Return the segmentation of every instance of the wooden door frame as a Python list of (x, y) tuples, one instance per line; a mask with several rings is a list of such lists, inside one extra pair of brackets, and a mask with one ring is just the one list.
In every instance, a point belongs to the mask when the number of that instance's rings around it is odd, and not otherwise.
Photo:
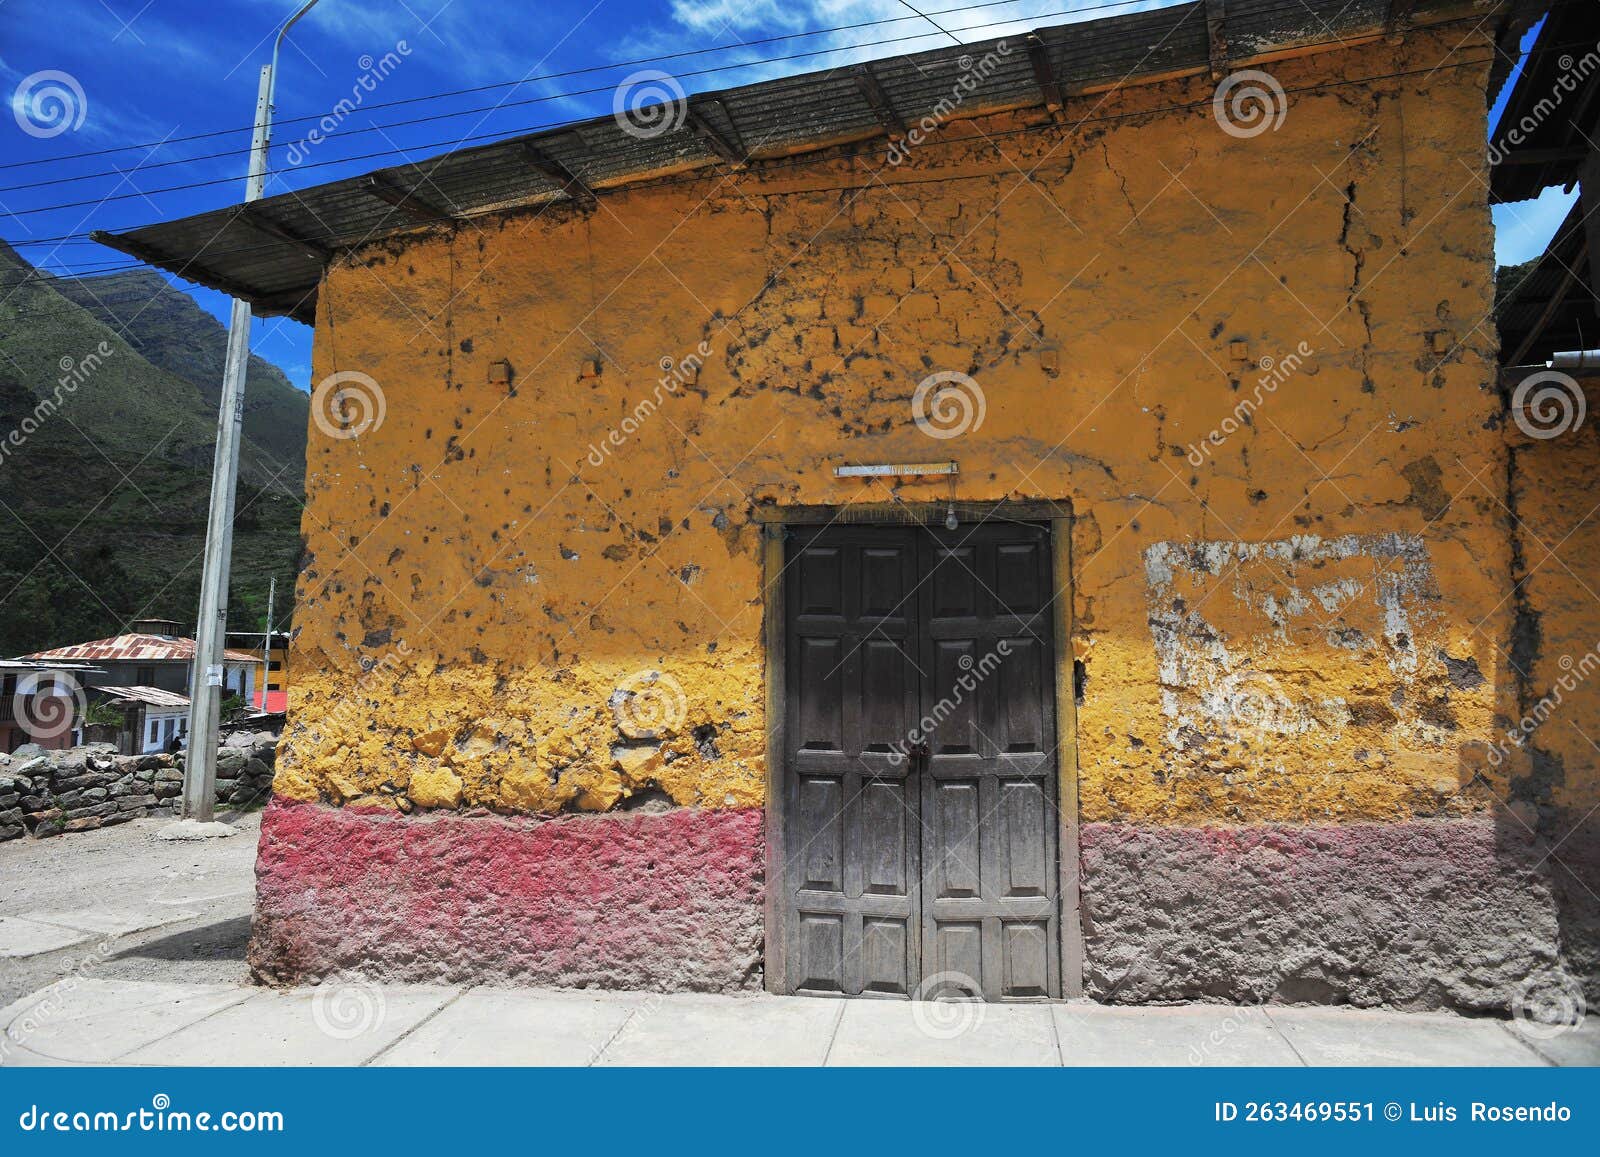
[[(782, 780), (786, 734), (785, 546), (788, 526), (839, 524), (905, 525), (945, 519), (950, 503), (934, 501), (855, 504), (848, 506), (757, 506), (753, 515), (762, 528), (763, 629), (766, 727), (764, 957), (764, 981), (767, 992), (787, 993), (787, 905), (783, 902), (785, 851), (785, 792)], [(1081, 917), (1079, 778), (1073, 642), (1072, 513), (1068, 502), (1021, 501), (954, 504), (958, 519), (967, 523), (994, 517), (1049, 524), (1053, 583), (1060, 592), (1052, 605), (1057, 754), (1059, 917), (1062, 993), (1065, 1000), (1083, 997), (1084, 945)]]

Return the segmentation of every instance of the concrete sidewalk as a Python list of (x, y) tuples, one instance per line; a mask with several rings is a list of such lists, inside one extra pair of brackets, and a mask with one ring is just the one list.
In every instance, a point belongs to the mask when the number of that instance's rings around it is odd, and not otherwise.
[(15, 1065), (914, 1065), (1518, 1065), (1600, 1065), (1600, 1017), (1563, 1032), (1501, 1020), (1319, 1008), (1206, 1006), (1126, 1008), (1082, 1004), (994, 1005), (867, 1000), (604, 993), (420, 986), (383, 986), (349, 976), (314, 989), (280, 991), (230, 985), (87, 979), (35, 993), (0, 1010), (0, 1063)]

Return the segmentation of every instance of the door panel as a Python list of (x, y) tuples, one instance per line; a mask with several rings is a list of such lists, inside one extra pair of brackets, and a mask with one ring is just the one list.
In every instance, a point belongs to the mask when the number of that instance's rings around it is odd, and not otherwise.
[(930, 952), (957, 927), (977, 944), (965, 949), (976, 970), (961, 969), (976, 980), (986, 1001), (1040, 998), (1059, 992), (1056, 793), (1048, 532), (1042, 527), (990, 524), (925, 530), (924, 566), (928, 568), (919, 627), (931, 677), (923, 685), (923, 717), (936, 721), (930, 739), (931, 754), (921, 771), (925, 809), (939, 818), (924, 860), (934, 866), (939, 885), (924, 893), (924, 938)]
[[(777, 876), (790, 891), (790, 973), (795, 992), (910, 994), (921, 974), (919, 826), (916, 821), (911, 764), (903, 758), (904, 737), (915, 724), (921, 679), (912, 651), (916, 610), (916, 540), (910, 528), (856, 527), (797, 536), (790, 541), (787, 564), (788, 744), (785, 791), (787, 861)], [(830, 866), (825, 874), (812, 866), (819, 862)]]
[(910, 995), (926, 982), (922, 997), (966, 993), (990, 1000), (1037, 1000), (1059, 993), (1055, 747), (1048, 531), (1031, 525), (992, 523), (958, 528), (855, 526), (805, 530), (790, 536), (786, 566), (787, 750), (784, 769), (786, 865), (774, 865), (774, 884), (786, 888), (789, 974), (794, 992)]

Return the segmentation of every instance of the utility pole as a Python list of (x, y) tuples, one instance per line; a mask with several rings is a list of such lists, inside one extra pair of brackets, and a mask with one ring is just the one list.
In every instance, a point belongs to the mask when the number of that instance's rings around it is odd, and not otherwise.
[(267, 689), (270, 671), (270, 658), (272, 638), (272, 619), (275, 594), (275, 574), (269, 577), (269, 589), (264, 638), (262, 650), (263, 663), (261, 679), (261, 695), (260, 708), (265, 713), (267, 706)]
[[(224, 668), (223, 656), (245, 382), (250, 353), (251, 307), (245, 300), (233, 300), (220, 405), (204, 557), (191, 692), (189, 732), (184, 781), (183, 814), (185, 819), (207, 824), (214, 819), (217, 745)], [(245, 195), (246, 203), (261, 199), (265, 186), (278, 56), (288, 30), (319, 1), (307, 0), (281, 28), (274, 43), (271, 62), (261, 69)]]

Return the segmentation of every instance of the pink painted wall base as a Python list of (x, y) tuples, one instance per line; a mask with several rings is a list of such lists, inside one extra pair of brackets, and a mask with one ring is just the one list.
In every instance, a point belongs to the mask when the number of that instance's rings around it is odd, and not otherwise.
[(408, 818), (351, 808), (333, 808), (277, 798), (264, 816), (257, 867), (258, 893), (249, 963), (259, 979), (278, 984), (313, 981), (344, 968), (359, 968), (365, 975), (398, 980), (513, 980), (519, 983), (634, 989), (728, 991), (760, 987), (762, 946), (763, 812), (757, 808), (726, 810), (693, 809), (540, 819), (448, 814)]

